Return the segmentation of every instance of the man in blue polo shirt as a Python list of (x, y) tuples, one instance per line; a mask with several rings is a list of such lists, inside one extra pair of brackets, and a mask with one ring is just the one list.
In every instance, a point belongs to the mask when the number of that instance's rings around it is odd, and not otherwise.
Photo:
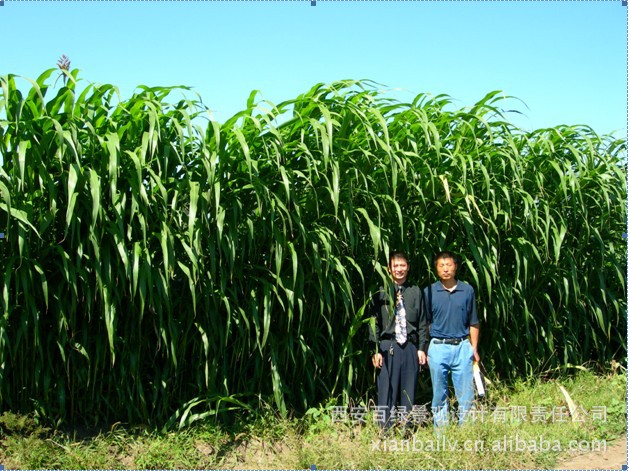
[(448, 378), (451, 373), (459, 408), (459, 423), (463, 423), (473, 403), (474, 393), (472, 362), (480, 360), (477, 350), (479, 331), (479, 325), (474, 290), (469, 284), (456, 279), (457, 261), (456, 257), (452, 252), (444, 251), (435, 255), (435, 266), (439, 280), (425, 289), (425, 297), (427, 304), (427, 317), (431, 339), (428, 351), (428, 363), (431, 375), (433, 391), (432, 408), (435, 426), (445, 425), (448, 421), (448, 407), (447, 402)]

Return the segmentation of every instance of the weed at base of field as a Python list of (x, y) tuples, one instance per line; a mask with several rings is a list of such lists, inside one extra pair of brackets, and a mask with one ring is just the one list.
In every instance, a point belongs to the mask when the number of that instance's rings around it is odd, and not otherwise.
[[(394, 428), (383, 433), (371, 419), (359, 424), (331, 420), (331, 408), (324, 406), (300, 419), (282, 418), (270, 408), (256, 414), (244, 412), (229, 427), (208, 421), (177, 432), (161, 432), (144, 429), (125, 429), (119, 426), (77, 440), (77, 433), (65, 433), (42, 428), (31, 418), (8, 413), (0, 415), (0, 462), (8, 469), (306, 469), (314, 464), (320, 469), (489, 469), (553, 468), (559, 457), (571, 455), (571, 444), (579, 445), (572, 451), (581, 453), (592, 447), (605, 445), (624, 433), (626, 422), (626, 374), (598, 376), (585, 372), (569, 378), (560, 378), (549, 381), (523, 381), (508, 387), (496, 382), (483, 402), (478, 407), (488, 407), (493, 412), (463, 426), (451, 425), (437, 432), (429, 423), (411, 430)], [(557, 416), (562, 420), (553, 420), (553, 412), (567, 407), (559, 385), (564, 387), (578, 407), (585, 413), (604, 407), (605, 415), (597, 420), (581, 416), (578, 422), (565, 415)], [(496, 410), (504, 413), (496, 421)], [(526, 409), (529, 415), (519, 415)]]

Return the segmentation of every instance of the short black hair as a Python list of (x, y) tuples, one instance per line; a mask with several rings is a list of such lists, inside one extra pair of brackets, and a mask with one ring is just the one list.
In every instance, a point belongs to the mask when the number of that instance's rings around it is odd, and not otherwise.
[(395, 251), (397, 252), (392, 252), (389, 257), (389, 266), (391, 265), (392, 261), (396, 258), (400, 258), (405, 260), (407, 264), (409, 263), (408, 258), (405, 252), (401, 251)]
[(457, 267), (458, 265), (458, 260), (457, 256), (453, 253), (449, 251), (442, 251), (438, 253), (434, 256), (434, 261), (435, 267), (439, 259), (452, 259)]

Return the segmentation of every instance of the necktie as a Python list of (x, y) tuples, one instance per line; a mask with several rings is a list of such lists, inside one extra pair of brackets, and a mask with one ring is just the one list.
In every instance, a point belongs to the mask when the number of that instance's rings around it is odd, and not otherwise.
[(396, 306), (395, 310), (396, 314), (395, 321), (395, 334), (396, 342), (401, 345), (405, 343), (407, 339), (406, 322), (406, 315), (404, 303), (402, 294), (401, 290), (398, 290), (396, 298)]

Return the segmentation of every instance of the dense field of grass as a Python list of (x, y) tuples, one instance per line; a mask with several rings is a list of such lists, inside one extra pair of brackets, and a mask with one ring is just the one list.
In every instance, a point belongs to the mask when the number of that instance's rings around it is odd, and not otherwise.
[(180, 427), (237, 409), (254, 411), (264, 401), (281, 415), (300, 414), (334, 397), (357, 401), (371, 392), (374, 382), (366, 348), (365, 303), (384, 277), (388, 251), (401, 248), (411, 254), (411, 277), (422, 286), (432, 281), (431, 256), (445, 248), (461, 254), (460, 276), (476, 288), (481, 321), (480, 351), (488, 367), (502, 378), (527, 377), (549, 369), (626, 358), (626, 179), (626, 142), (581, 126), (564, 125), (525, 133), (508, 122), (509, 99), (494, 91), (472, 106), (457, 110), (447, 96), (420, 94), (410, 104), (393, 101), (372, 82), (343, 81), (317, 86), (279, 105), (257, 101), (253, 92), (245, 109), (224, 123), (214, 122), (201, 100), (185, 87), (139, 87), (131, 98), (122, 98), (114, 85), (80, 84), (77, 71), (63, 71), (66, 80), (55, 80), (54, 69), (29, 82), (13, 75), (0, 76), (0, 231), (7, 235), (0, 243), (0, 409), (33, 414), (43, 423), (140, 423)]
[[(269, 406), (238, 416), (229, 426), (208, 420), (178, 432), (164, 432), (116, 424), (108, 430), (51, 431), (38, 427), (31, 418), (6, 413), (0, 416), (0, 460), (6, 469), (307, 469), (314, 463), (320, 469), (527, 469), (550, 468), (576, 444), (582, 453), (589, 449), (603, 449), (626, 432), (626, 375), (622, 373), (595, 376), (587, 371), (570, 378), (562, 377), (554, 380), (518, 382), (511, 388), (498, 383), (490, 387), (488, 400), (482, 405), (494, 412), (468, 426), (448, 428), (443, 435), (436, 435), (430, 425), (419, 427), (411, 434), (398, 431), (382, 436), (374, 423), (356, 424), (338, 419), (329, 408), (314, 409), (301, 419), (280, 418)], [(576, 422), (557, 412), (568, 405), (558, 386), (564, 386), (581, 412)], [(601, 407), (605, 407), (605, 417), (594, 415)], [(504, 416), (494, 413), (501, 410), (507, 411)], [(544, 421), (538, 413), (544, 410)]]

